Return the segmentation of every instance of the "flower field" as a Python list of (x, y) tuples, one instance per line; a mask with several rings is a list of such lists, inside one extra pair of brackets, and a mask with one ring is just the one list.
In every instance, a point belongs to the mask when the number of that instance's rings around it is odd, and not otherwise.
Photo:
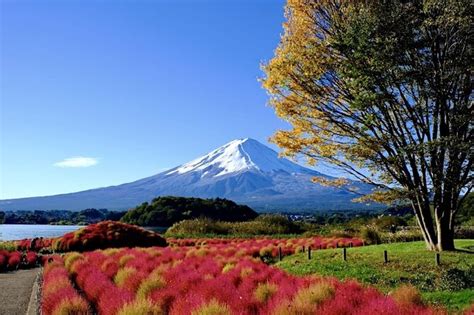
[[(110, 249), (81, 253), (74, 252), (61, 256), (55, 255), (52, 261), (45, 263), (42, 308), (43, 314), (91, 314), (96, 312), (100, 314), (190, 314), (194, 315), (215, 314), (410, 314), (443, 314), (441, 310), (429, 308), (422, 305), (416, 293), (406, 289), (392, 296), (387, 296), (372, 288), (364, 287), (354, 281), (342, 282), (332, 278), (310, 277), (295, 277), (265, 263), (259, 258), (261, 250), (275, 246), (270, 239), (257, 240), (207, 240), (205, 245), (177, 246), (190, 241), (170, 241), (171, 246), (165, 247)], [(293, 241), (285, 247), (295, 245)]]

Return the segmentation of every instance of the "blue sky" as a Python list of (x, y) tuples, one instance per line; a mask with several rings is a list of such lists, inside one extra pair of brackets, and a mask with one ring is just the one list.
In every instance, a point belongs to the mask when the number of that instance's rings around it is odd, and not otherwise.
[(264, 143), (278, 129), (287, 127), (266, 104), (269, 99), (257, 80), (261, 76), (260, 63), (271, 58), (282, 31), (284, 2), (275, 0), (205, 1), (21, 1), (1, 1), (1, 62), (0, 66), (1, 104), (1, 127), (0, 134), (1, 166), (0, 199), (55, 194), (123, 183), (145, 177), (188, 161), (236, 138), (252, 137)]

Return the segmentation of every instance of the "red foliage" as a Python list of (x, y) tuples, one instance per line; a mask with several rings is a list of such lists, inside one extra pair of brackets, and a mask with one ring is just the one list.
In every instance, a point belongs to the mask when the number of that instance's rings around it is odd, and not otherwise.
[(44, 248), (50, 248), (53, 240), (52, 238), (35, 238), (33, 239), (25, 239), (17, 241), (15, 241), (16, 248), (17, 250), (26, 251), (38, 251)]
[(70, 280), (69, 275), (63, 263), (62, 259), (55, 257), (51, 262), (47, 262), (44, 269), (43, 283), (41, 307), (42, 314), (47, 315), (57, 313), (66, 314), (91, 314), (88, 302), (82, 298), (74, 288)]
[(132, 302), (135, 296), (128, 291), (112, 286), (107, 290), (105, 290), (99, 299), (98, 303), (98, 310), (100, 314), (105, 315), (113, 315), (117, 313), (126, 303)]
[[(75, 265), (74, 272), (68, 275), (84, 293), (88, 300), (100, 314), (117, 314), (124, 306), (136, 302), (140, 304), (144, 297), (167, 314), (173, 315), (190, 314), (195, 311), (203, 313), (260, 314), (266, 315), (277, 314), (314, 313), (327, 314), (434, 314), (434, 310), (421, 305), (400, 306), (391, 298), (371, 288), (366, 288), (353, 281), (343, 282), (330, 278), (296, 277), (263, 263), (260, 259), (251, 257), (265, 246), (270, 246), (269, 252), (273, 255), (275, 245), (274, 240), (227, 240), (223, 242), (212, 241), (203, 246), (185, 246), (124, 249), (109, 251), (97, 251), (84, 253), (83, 258)], [(64, 278), (66, 270), (63, 266), (61, 270), (49, 272), (46, 282), (54, 278)], [(301, 241), (278, 240), (288, 247)], [(49, 309), (50, 300), (45, 300), (45, 309)], [(55, 264), (63, 265), (61, 260), (56, 260)], [(322, 239), (316, 239), (322, 243), (330, 244)], [(69, 296), (72, 292), (68, 290), (63, 294)], [(305, 241), (316, 243), (315, 239)]]
[(21, 261), (21, 253), (19, 252), (10, 252), (8, 258), (7, 266), (9, 270), (14, 270), (19, 268)]
[(73, 232), (68, 233), (63, 236), (53, 240), (52, 244), (52, 248), (57, 251), (67, 252), (68, 251), (88, 251), (98, 249), (126, 247), (135, 247), (166, 246), (166, 240), (156, 233), (137, 226), (114, 221), (105, 221), (90, 225)]
[(310, 246), (312, 250), (340, 247), (348, 247), (352, 245), (354, 247), (363, 246), (363, 240), (355, 238), (334, 238), (316, 237), (304, 238), (282, 239), (273, 239), (264, 237), (251, 239), (233, 238), (222, 239), (216, 238), (212, 239), (208, 238), (186, 239), (175, 239), (171, 238), (167, 239), (168, 243), (172, 246), (180, 246), (191, 247), (207, 245), (223, 251), (228, 255), (240, 254), (241, 255), (249, 255), (253, 257), (277, 257), (279, 254), (279, 248), (281, 248), (282, 254), (284, 256), (293, 254), (303, 249), (308, 249)]
[(0, 250), (0, 273), (9, 270), (13, 270), (27, 268), (35, 267), (39, 259), (38, 255), (34, 252), (27, 252), (23, 253), (16, 251), (11, 252), (4, 250)]
[(27, 252), (25, 256), (26, 265), (29, 267), (33, 267), (36, 266), (37, 260), (38, 262), (38, 257), (36, 253), (34, 252)]

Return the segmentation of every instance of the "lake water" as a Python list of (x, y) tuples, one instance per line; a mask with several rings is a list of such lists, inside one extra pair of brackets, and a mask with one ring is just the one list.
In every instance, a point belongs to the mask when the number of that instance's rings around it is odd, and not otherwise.
[(27, 238), (42, 237), (56, 237), (75, 230), (83, 226), (67, 225), (33, 225), (11, 224), (0, 224), (0, 241), (13, 240), (18, 240)]

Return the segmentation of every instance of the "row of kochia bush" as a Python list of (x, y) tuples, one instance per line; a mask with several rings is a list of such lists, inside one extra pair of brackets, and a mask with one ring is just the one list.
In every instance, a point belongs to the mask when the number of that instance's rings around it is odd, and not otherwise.
[[(185, 246), (98, 250), (84, 253), (69, 253), (63, 257), (55, 256), (54, 261), (46, 264), (44, 278), (42, 308), (43, 314), (89, 314), (94, 310), (103, 315), (118, 314), (122, 315), (133, 314), (203, 314), (315, 314), (437, 314), (445, 311), (424, 306), (417, 291), (410, 287), (403, 287), (389, 296), (383, 294), (372, 288), (367, 288), (353, 281), (341, 282), (333, 278), (309, 277), (298, 277), (290, 275), (280, 269), (267, 265), (257, 258), (253, 258), (253, 248), (259, 246), (243, 243), (209, 244), (202, 246)], [(83, 298), (73, 290), (74, 284), (83, 292)]]
[(26, 239), (9, 242), (16, 250), (23, 251), (39, 251), (46, 250), (59, 252), (78, 251), (86, 251), (98, 249), (125, 247), (134, 247), (167, 246), (166, 240), (157, 233), (145, 229), (137, 226), (116, 221), (103, 221), (98, 223), (89, 225), (72, 232), (67, 233), (62, 236), (54, 238), (42, 238)]
[(37, 266), (37, 264), (41, 262), (36, 252), (29, 251), (24, 253), (19, 251), (12, 251), (0, 250), (0, 272), (5, 271), (10, 271), (20, 269), (31, 268)]
[[(254, 257), (259, 257), (263, 259), (273, 259), (278, 257), (280, 249), (282, 256), (285, 256), (300, 252), (310, 247), (314, 249), (321, 249), (352, 246), (360, 246), (364, 243), (360, 239), (340, 238), (329, 238), (314, 237), (310, 238), (277, 239), (267, 238), (245, 239), (238, 238), (234, 239), (211, 239), (207, 238), (191, 239), (167, 239), (169, 247), (190, 247), (188, 251), (207, 251), (203, 246), (211, 245), (213, 249), (217, 249), (237, 257), (249, 256)], [(33, 251), (22, 252), (18, 251), (9, 252), (4, 250), (0, 252), (0, 272), (22, 268), (34, 267), (37, 263), (41, 263), (49, 257), (48, 255), (38, 255)], [(32, 240), (22, 240), (19, 244), (19, 248), (26, 249), (28, 244)], [(47, 240), (41, 240), (43, 243), (37, 242), (35, 244), (47, 244)], [(105, 240), (98, 243), (105, 244)]]
[[(308, 248), (319, 249), (353, 246), (360, 246), (364, 243), (360, 239), (344, 238), (323, 238), (319, 237), (283, 239), (261, 238), (252, 239), (234, 238), (216, 238), (176, 239), (170, 238), (166, 240), (158, 234), (139, 227), (119, 222), (105, 221), (85, 227), (73, 232), (68, 233), (61, 237), (51, 239), (45, 238), (27, 239), (14, 242), (17, 251), (10, 252), (4, 251), (0, 252), (0, 272), (22, 268), (33, 267), (38, 259), (34, 251), (39, 251), (43, 253), (50, 251), (62, 252), (75, 251), (88, 251), (98, 249), (128, 247), (171, 246), (170, 247), (211, 245), (224, 251), (233, 252), (238, 257), (245, 255), (270, 259), (278, 257), (280, 248), (282, 256), (293, 254)], [(47, 255), (40, 255), (41, 260), (47, 259)]]
[[(140, 247), (163, 246), (169, 245), (174, 246), (190, 246), (210, 244), (220, 244), (224, 245), (244, 243), (248, 243), (249, 239), (243, 238), (204, 238), (182, 239), (171, 238), (165, 239), (155, 232), (149, 231), (137, 226), (114, 221), (105, 221), (96, 224), (90, 225), (73, 232), (67, 233), (59, 238), (45, 239), (41, 238), (20, 240), (15, 242), (16, 250), (27, 250), (36, 251), (47, 248), (53, 251), (61, 252), (78, 251), (87, 251), (99, 249), (127, 247)], [(294, 253), (303, 250), (303, 248), (322, 249), (349, 246), (359, 246), (363, 245), (363, 240), (355, 238), (317, 237), (277, 239), (261, 237), (257, 239), (257, 245), (261, 248), (263, 243), (266, 246), (281, 247), (285, 253)]]
[[(16, 250), (25, 250), (38, 251), (43, 249), (47, 249), (58, 252), (81, 251), (87, 251), (99, 249), (127, 247), (140, 247), (163, 246), (169, 245), (178, 246), (190, 246), (208, 244), (235, 244), (245, 242), (249, 239), (241, 238), (214, 239), (206, 238), (182, 239), (169, 238), (165, 239), (155, 232), (149, 231), (137, 226), (114, 221), (105, 221), (90, 225), (69, 233), (57, 238), (41, 238), (20, 240), (15, 242)], [(353, 238), (344, 238), (311, 237), (307, 238), (280, 239), (264, 238), (258, 238), (260, 242), (275, 246), (281, 246), (286, 253), (294, 253), (310, 246), (314, 249), (321, 249), (348, 246), (361, 246), (363, 243), (361, 239)]]

